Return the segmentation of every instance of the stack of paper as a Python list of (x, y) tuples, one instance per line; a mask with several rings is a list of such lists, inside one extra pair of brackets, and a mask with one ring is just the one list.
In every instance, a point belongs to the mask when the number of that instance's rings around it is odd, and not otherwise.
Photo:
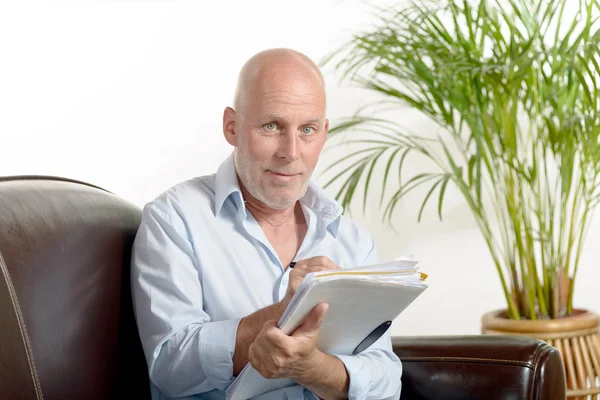
[[(327, 354), (350, 355), (362, 351), (382, 335), (393, 320), (428, 287), (424, 281), (427, 275), (418, 271), (417, 262), (410, 260), (399, 260), (371, 266), (324, 271), (309, 274), (305, 277), (278, 323), (279, 328), (286, 334), (292, 334), (303, 322), (315, 306), (322, 302), (329, 303), (328, 311), (320, 328), (317, 348)], [(261, 394), (291, 386), (296, 383), (290, 379), (265, 379), (248, 363), (240, 374), (229, 387), (226, 394), (227, 400), (246, 400)]]

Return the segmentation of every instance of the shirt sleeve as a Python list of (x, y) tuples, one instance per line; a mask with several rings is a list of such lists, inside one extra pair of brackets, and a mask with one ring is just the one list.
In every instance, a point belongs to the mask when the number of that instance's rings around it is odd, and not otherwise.
[[(344, 364), (350, 379), (348, 395), (349, 400), (364, 400), (368, 399), (377, 400), (396, 400), (400, 398), (402, 369), (401, 361), (392, 349), (390, 329), (366, 350), (357, 355), (336, 355)], [(370, 251), (361, 265), (372, 265), (378, 262), (377, 250), (373, 239)]]
[(211, 321), (209, 316), (203, 311), (203, 296), (200, 274), (191, 243), (187, 238), (185, 226), (178, 217), (172, 217), (154, 202), (144, 207), (141, 224), (135, 239), (132, 252), (131, 279), (133, 303), (141, 341), (145, 354), (152, 383), (168, 397), (181, 397), (209, 391), (214, 389), (225, 390), (233, 380), (233, 357), (239, 320)]

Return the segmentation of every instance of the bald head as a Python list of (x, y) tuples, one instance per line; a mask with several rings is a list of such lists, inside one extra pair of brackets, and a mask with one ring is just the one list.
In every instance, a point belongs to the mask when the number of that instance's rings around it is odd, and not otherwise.
[(244, 65), (239, 74), (237, 86), (235, 94), (234, 105), (236, 112), (243, 114), (249, 99), (253, 98), (257, 93), (267, 91), (278, 85), (292, 84), (301, 84), (313, 90), (325, 99), (325, 87), (323, 75), (316, 64), (308, 56), (293, 50), (280, 48), (267, 50), (259, 53), (250, 58)]

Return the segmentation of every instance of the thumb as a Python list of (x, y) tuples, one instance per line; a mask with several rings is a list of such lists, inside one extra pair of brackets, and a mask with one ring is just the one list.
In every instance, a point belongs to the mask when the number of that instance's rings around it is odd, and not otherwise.
[(279, 320), (272, 319), (271, 320), (267, 320), (263, 325), (263, 326), (268, 328), (271, 327), (277, 327), (278, 321)]
[(274, 320), (268, 320), (263, 324), (262, 331), (267, 331), (273, 328), (277, 328), (278, 322), (279, 321), (272, 319)]
[(327, 303), (320, 303), (312, 309), (311, 313), (307, 317), (301, 326), (296, 329), (292, 335), (293, 336), (304, 336), (317, 333), (324, 319), (326, 314), (329, 307)]

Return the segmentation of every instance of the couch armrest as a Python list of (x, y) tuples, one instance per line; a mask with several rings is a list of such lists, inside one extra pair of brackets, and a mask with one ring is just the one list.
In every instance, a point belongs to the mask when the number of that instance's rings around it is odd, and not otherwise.
[(513, 336), (483, 335), (477, 336), (403, 337), (392, 337), (393, 351), (399, 356), (403, 363), (402, 386), (402, 399), (521, 399), (538, 400), (565, 399), (566, 391), (564, 367), (559, 352), (545, 342), (535, 339)]

